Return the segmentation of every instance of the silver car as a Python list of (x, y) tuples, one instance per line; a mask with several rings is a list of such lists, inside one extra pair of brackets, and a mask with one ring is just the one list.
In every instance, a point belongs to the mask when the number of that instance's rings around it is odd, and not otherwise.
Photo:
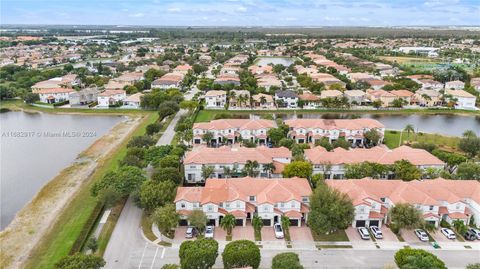
[(456, 239), (456, 235), (455, 234), (451, 229), (447, 228), (441, 228), (441, 233), (446, 237), (451, 240)]
[(280, 239), (284, 238), (284, 235), (282, 227), (280, 223), (275, 223), (274, 225), (274, 229), (275, 237), (278, 239)]
[(205, 232), (205, 238), (214, 238), (214, 227), (212, 226), (207, 226)]
[(426, 232), (420, 229), (416, 229), (415, 232), (416, 236), (420, 239), (420, 241), (426, 242), (429, 241), (429, 238)]
[(382, 239), (383, 237), (383, 235), (380, 229), (376, 226), (371, 226), (369, 227), (371, 232), (376, 239)]
[(367, 228), (363, 227), (358, 227), (357, 230), (363, 240), (370, 240), (370, 235)]

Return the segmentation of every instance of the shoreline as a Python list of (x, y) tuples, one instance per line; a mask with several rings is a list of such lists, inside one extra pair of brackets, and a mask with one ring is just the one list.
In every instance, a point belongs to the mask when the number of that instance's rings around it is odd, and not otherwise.
[(42, 187), (23, 208), (18, 211), (14, 218), (4, 230), (0, 232), (0, 250), (1, 268), (19, 268), (24, 266), (32, 252), (51, 230), (53, 226), (57, 223), (73, 198), (77, 195), (81, 189), (91, 182), (92, 176), (105, 158), (108, 158), (110, 153), (113, 152), (133, 133), (146, 117), (141, 115), (124, 115), (125, 119), (118, 123), (113, 127), (104, 135), (95, 141), (88, 147), (77, 155), (74, 161), (46, 183)]

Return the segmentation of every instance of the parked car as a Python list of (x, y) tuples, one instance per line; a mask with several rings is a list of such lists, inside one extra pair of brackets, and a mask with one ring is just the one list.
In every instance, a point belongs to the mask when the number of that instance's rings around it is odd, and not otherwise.
[(470, 230), (469, 230), (463, 235), (466, 240), (473, 241), (477, 239), (477, 234)]
[(370, 240), (370, 235), (367, 228), (363, 227), (358, 227), (357, 230), (360, 235), (362, 239), (366, 240)]
[(469, 228), (468, 231), (470, 231), (476, 235), (476, 239), (479, 239), (480, 241), (480, 230), (473, 228)]
[(214, 238), (214, 227), (212, 226), (207, 226), (205, 232), (205, 238)]
[(429, 238), (426, 232), (420, 229), (416, 229), (415, 232), (416, 236), (421, 240), (419, 241), (423, 241), (425, 242), (429, 241)]
[(371, 232), (376, 239), (382, 239), (383, 237), (383, 235), (380, 229), (376, 226), (371, 226), (369, 227)]
[(282, 227), (280, 223), (275, 223), (274, 225), (274, 229), (275, 237), (278, 239), (280, 239), (284, 238), (284, 235)]
[(451, 229), (447, 228), (441, 228), (441, 233), (446, 237), (449, 239), (456, 239), (456, 235), (455, 234)]
[(197, 231), (195, 227), (189, 226), (188, 228), (187, 226), (186, 235), (185, 237), (188, 238), (192, 238), (196, 236), (197, 235)]

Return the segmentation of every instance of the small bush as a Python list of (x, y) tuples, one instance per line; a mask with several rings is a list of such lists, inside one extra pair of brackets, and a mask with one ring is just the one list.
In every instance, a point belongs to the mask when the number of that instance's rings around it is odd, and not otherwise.
[(289, 252), (285, 252), (287, 253), (281, 253), (276, 255), (272, 260), (272, 269), (303, 269), (303, 267), (300, 263), (299, 256), (295, 253)]
[(225, 269), (237, 268), (248, 267), (253, 267), (251, 268), (256, 269), (259, 267), (261, 258), (260, 251), (258, 247), (254, 242), (247, 240), (237, 240), (227, 244), (222, 255), (224, 266)]
[(442, 219), (440, 223), (440, 226), (443, 228), (451, 228), (451, 225), (446, 221)]

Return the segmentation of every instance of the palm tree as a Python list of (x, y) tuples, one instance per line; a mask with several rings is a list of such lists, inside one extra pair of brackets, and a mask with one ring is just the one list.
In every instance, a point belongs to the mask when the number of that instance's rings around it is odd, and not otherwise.
[(232, 176), (232, 172), (233, 172), (231, 168), (226, 166), (224, 166), (223, 169), (224, 174), (225, 178), (230, 178)]
[(254, 228), (255, 233), (257, 234), (260, 240), (261, 240), (261, 230), (264, 224), (263, 225), (263, 221), (260, 216), (256, 215), (252, 217), (252, 225)]
[(407, 124), (405, 128), (404, 127), (404, 131), (408, 132), (407, 133), (407, 139), (409, 139), (410, 132), (414, 133), (415, 132), (414, 127), (412, 124)]
[(281, 218), (281, 223), (283, 230), (285, 234), (285, 238), (286, 237), (288, 241), (290, 237), (289, 235), (290, 219), (286, 216), (282, 215)]
[(476, 136), (475, 132), (471, 130), (468, 130), (466, 131), (462, 134), (464, 138), (472, 138), (476, 137)]
[(275, 167), (273, 163), (268, 163), (263, 165), (263, 171), (267, 174), (270, 179), (271, 175), (275, 169)]
[(213, 166), (203, 165), (202, 164), (201, 174), (203, 179), (206, 180), (214, 173), (214, 168)]
[(267, 101), (265, 96), (262, 95), (260, 98), (260, 104), (264, 105)]
[(220, 225), (223, 229), (227, 231), (227, 235), (230, 236), (231, 236), (232, 230), (236, 223), (235, 217), (231, 214), (226, 214), (222, 219), (220, 223)]
[(209, 147), (213, 138), (213, 133), (211, 132), (205, 132), (207, 133), (203, 134), (202, 138), (205, 142), (206, 140), (206, 142)]
[(243, 171), (246, 175), (251, 177), (255, 177), (258, 175), (259, 171), (258, 172), (259, 163), (256, 161), (247, 160), (247, 161), (244, 167)]

